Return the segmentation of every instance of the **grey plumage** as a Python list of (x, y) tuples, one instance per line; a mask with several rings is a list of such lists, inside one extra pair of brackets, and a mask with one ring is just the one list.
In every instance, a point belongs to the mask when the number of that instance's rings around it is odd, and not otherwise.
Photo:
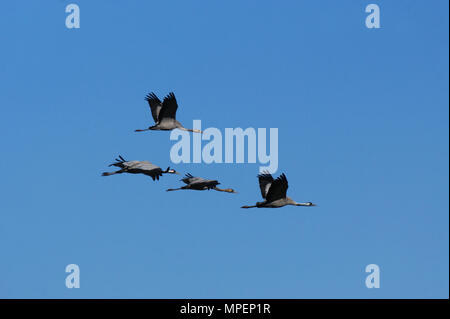
[(170, 92), (164, 99), (162, 103), (153, 91), (152, 93), (148, 94), (145, 99), (148, 103), (150, 107), (153, 118), (156, 124), (145, 129), (138, 129), (134, 131), (139, 132), (153, 130), (168, 130), (179, 129), (199, 133), (203, 133), (199, 130), (189, 129), (183, 127), (183, 126), (180, 122), (176, 120), (176, 114), (178, 107), (177, 101), (173, 92)]
[(120, 170), (113, 172), (106, 172), (102, 173), (102, 176), (108, 176), (116, 174), (126, 173), (135, 174), (143, 174), (150, 177), (154, 180), (158, 180), (163, 174), (167, 173), (174, 174), (178, 174), (177, 172), (169, 167), (164, 171), (158, 166), (153, 164), (148, 161), (126, 161), (123, 157), (119, 155), (119, 157), (115, 159), (117, 161), (109, 165), (110, 166), (120, 167)]
[(160, 111), (162, 107), (162, 103), (158, 97), (153, 92), (149, 94), (148, 94), (145, 99), (148, 103), (150, 107), (152, 116), (156, 124), (157, 121), (158, 123), (158, 119)]
[(255, 208), (253, 207), (262, 208), (264, 207), (269, 208), (277, 208), (282, 207), (287, 205), (300, 206), (317, 206), (310, 202), (302, 203), (298, 203), (293, 200), (287, 196), (288, 182), (286, 177), (284, 173), (280, 175), (277, 179), (273, 179), (272, 175), (267, 172), (257, 175), (261, 194), (264, 200), (263, 202), (258, 202), (254, 205), (248, 206), (242, 206), (242, 208)]
[(187, 185), (176, 189), (169, 189), (166, 191), (184, 190), (188, 189), (195, 190), (208, 190), (212, 189), (214, 190), (232, 193), (236, 193), (233, 189), (227, 188), (229, 189), (221, 189), (216, 186), (220, 184), (217, 180), (211, 180), (205, 179), (201, 177), (195, 177), (188, 173), (180, 180), (186, 184)]

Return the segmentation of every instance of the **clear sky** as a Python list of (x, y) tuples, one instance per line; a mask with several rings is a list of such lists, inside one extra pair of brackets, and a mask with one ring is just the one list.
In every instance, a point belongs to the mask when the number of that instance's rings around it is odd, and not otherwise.
[[(449, 134), (449, 82), (448, 1), (403, 0), (389, 1), (74, 1), (81, 9), (81, 29), (65, 28), (65, 6), (72, 1), (48, 1), (3, 1), (0, 16), (0, 134), (2, 178), (0, 184), (0, 297), (9, 298), (395, 298), (448, 298), (449, 294)], [(152, 122), (144, 96), (152, 90), (161, 97), (174, 90), (180, 106), (176, 117), (188, 128), (194, 119), (201, 119), (203, 127), (279, 128), (279, 172), (286, 173), (290, 187), (287, 194), (298, 201), (313, 201), (320, 206), (243, 210), (240, 206), (261, 200), (256, 178), (259, 164), (171, 164), (169, 152), (173, 144), (167, 132), (134, 133)], [(168, 187), (180, 187), (179, 176), (165, 175), (158, 183), (140, 175), (99, 176), (119, 153), (127, 159), (148, 160), (164, 168), (170, 165), (181, 172), (220, 180), (221, 186), (236, 188), (238, 194), (203, 191), (164, 192)], [(365, 28), (365, 6), (376, 2), (381, 8), (381, 29)], [(381, 288), (368, 290), (365, 285), (365, 266), (374, 263), (381, 269)], [(81, 289), (67, 289), (65, 266), (74, 263), (81, 267)]]

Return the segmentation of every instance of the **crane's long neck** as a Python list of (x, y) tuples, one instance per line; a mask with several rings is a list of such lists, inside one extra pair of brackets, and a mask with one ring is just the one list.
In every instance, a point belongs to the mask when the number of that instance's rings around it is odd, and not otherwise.
[(204, 133), (200, 130), (196, 129), (188, 129), (183, 127), (179, 127), (179, 129), (190, 132), (197, 133)]
[(225, 189), (222, 189), (216, 186), (217, 187), (212, 188), (217, 191), (231, 193), (235, 193), (235, 191), (234, 190), (229, 188)]
[(316, 206), (313, 203), (309, 202), (299, 203), (295, 201), (291, 198), (290, 197), (286, 197), (285, 201), (285, 205), (300, 206)]
[(303, 203), (299, 203), (295, 202), (295, 203), (291, 205), (298, 206), (317, 206), (315, 205), (310, 202)]

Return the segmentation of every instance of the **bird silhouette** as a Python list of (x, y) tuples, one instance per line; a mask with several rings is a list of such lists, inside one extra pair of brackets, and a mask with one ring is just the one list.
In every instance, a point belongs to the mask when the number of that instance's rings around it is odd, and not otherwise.
[(169, 130), (178, 129), (198, 133), (202, 133), (202, 131), (195, 129), (188, 129), (184, 127), (180, 122), (176, 120), (176, 113), (178, 106), (174, 93), (171, 92), (164, 98), (163, 102), (153, 93), (148, 94), (145, 99), (148, 103), (150, 107), (152, 116), (156, 124), (145, 129), (138, 129), (134, 132), (140, 132), (152, 130)]
[(217, 187), (220, 183), (216, 180), (210, 180), (199, 177), (195, 177), (188, 173), (187, 173), (184, 178), (181, 179), (186, 185), (179, 188), (173, 189), (167, 189), (167, 191), (185, 190), (189, 189), (194, 190), (208, 190), (212, 189), (218, 191), (226, 192), (231, 193), (235, 193), (237, 192), (230, 188), (222, 189)]
[(273, 179), (272, 175), (267, 172), (263, 172), (263, 174), (259, 174), (258, 177), (261, 194), (265, 200), (261, 202), (257, 202), (255, 205), (247, 206), (243, 206), (240, 208), (255, 208), (253, 207), (262, 208), (279, 208), (287, 205), (300, 206), (317, 206), (310, 202), (302, 203), (298, 203), (286, 196), (287, 191), (288, 187), (288, 182), (286, 177), (284, 173), (280, 175), (277, 179)]
[(160, 167), (153, 164), (148, 161), (126, 161), (120, 154), (114, 163), (113, 163), (108, 166), (114, 166), (120, 168), (120, 170), (112, 172), (106, 172), (102, 173), (102, 176), (109, 176), (117, 174), (127, 173), (134, 174), (143, 174), (149, 176), (154, 180), (158, 180), (164, 174), (180, 174), (169, 167), (163, 171)]

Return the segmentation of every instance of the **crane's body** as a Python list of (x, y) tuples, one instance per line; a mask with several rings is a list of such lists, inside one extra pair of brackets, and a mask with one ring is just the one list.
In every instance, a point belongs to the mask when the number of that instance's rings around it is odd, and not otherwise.
[[(309, 205), (301, 205), (301, 203), (297, 203), (290, 198), (289, 197), (285, 197), (287, 198), (278, 199), (271, 202), (265, 201), (261, 202), (257, 202), (254, 206), (254, 207), (263, 208), (279, 208), (287, 205), (304, 206), (311, 206)], [(244, 207), (247, 208), (251, 208), (249, 207)]]
[(145, 129), (138, 129), (134, 131), (139, 132), (153, 130), (161, 130), (166, 131), (176, 129), (199, 133), (203, 133), (199, 130), (193, 129), (188, 129), (184, 127), (180, 122), (176, 120), (176, 113), (178, 106), (174, 93), (170, 92), (164, 99), (163, 102), (153, 93), (148, 94), (145, 99), (149, 104), (152, 116), (156, 124)]
[(173, 174), (178, 174), (177, 172), (169, 167), (164, 171), (160, 167), (153, 164), (148, 161), (128, 161), (124, 160), (122, 156), (119, 155), (119, 158), (117, 158), (115, 163), (110, 164), (109, 166), (113, 166), (121, 168), (120, 170), (113, 172), (104, 172), (101, 176), (107, 176), (124, 173), (135, 174), (142, 174), (150, 177), (154, 180), (158, 180), (162, 175), (166, 173)]
[(148, 128), (150, 130), (160, 130), (169, 131), (175, 129), (180, 129), (184, 130), (185, 129), (180, 122), (175, 119), (167, 118), (165, 118), (163, 119), (155, 125)]
[(232, 189), (222, 189), (217, 187), (220, 183), (216, 180), (210, 180), (199, 177), (195, 177), (188, 173), (185, 176), (181, 181), (183, 181), (186, 185), (176, 189), (169, 189), (166, 191), (185, 190), (189, 189), (192, 190), (208, 190), (213, 189), (213, 190), (226, 192), (233, 193), (237, 193)]
[(310, 202), (302, 203), (298, 203), (286, 195), (288, 187), (288, 182), (286, 176), (282, 173), (277, 179), (273, 179), (272, 175), (268, 173), (264, 173), (258, 175), (259, 184), (262, 197), (263, 197), (264, 201), (258, 202), (254, 205), (247, 206), (243, 206), (240, 208), (278, 208), (283, 207), (287, 205), (298, 206), (317, 206)]

